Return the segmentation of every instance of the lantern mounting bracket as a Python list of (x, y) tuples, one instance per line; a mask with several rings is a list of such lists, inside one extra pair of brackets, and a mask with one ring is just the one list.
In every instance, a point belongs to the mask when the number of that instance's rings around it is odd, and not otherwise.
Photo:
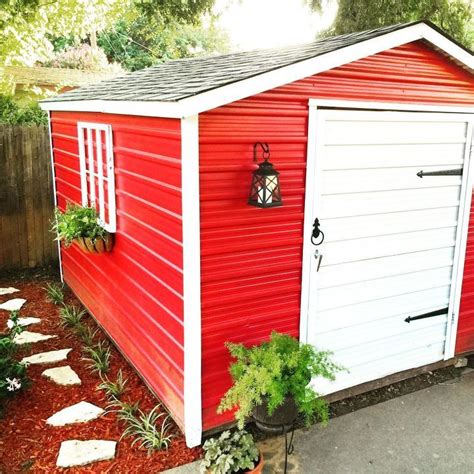
[(262, 148), (263, 152), (263, 160), (268, 161), (270, 157), (270, 151), (268, 143), (262, 142), (257, 142), (254, 144), (253, 151), (253, 161), (255, 162), (259, 161), (257, 159), (257, 149), (259, 145)]

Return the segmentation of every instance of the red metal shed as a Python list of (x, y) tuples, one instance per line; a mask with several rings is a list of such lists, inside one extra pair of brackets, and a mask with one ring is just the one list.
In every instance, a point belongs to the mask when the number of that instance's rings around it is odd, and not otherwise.
[[(197, 59), (175, 61), (73, 91), (42, 102), (49, 114), (58, 207), (64, 208), (67, 202), (94, 202), (109, 214), (106, 225), (117, 234), (113, 252), (98, 256), (85, 255), (76, 247), (61, 250), (61, 268), (65, 280), (184, 429), (189, 446), (199, 444), (202, 432), (229, 422), (230, 414), (217, 416), (216, 407), (230, 382), (225, 341), (258, 343), (276, 329), (335, 352), (335, 358), (351, 370), (330, 384), (313, 381), (326, 394), (474, 350), (474, 244), (468, 233), (472, 185), (470, 162), (474, 107), (474, 56), (428, 23), (419, 22), (321, 40), (307, 45)], [(262, 209), (248, 204), (254, 143), (268, 142), (273, 165), (280, 172), (281, 206)], [(310, 241), (313, 219), (319, 218), (326, 241), (316, 248)], [(93, 174), (101, 174), (102, 190), (86, 191)], [(107, 175), (99, 171), (98, 156), (107, 162)]]

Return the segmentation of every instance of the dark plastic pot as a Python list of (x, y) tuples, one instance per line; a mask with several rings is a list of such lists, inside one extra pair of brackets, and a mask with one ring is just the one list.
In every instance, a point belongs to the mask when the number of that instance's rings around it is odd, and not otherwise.
[(272, 415), (268, 415), (268, 405), (266, 400), (260, 405), (254, 408), (252, 415), (257, 427), (262, 431), (268, 433), (282, 433), (283, 429), (290, 430), (296, 419), (298, 414), (298, 410), (294, 398), (291, 396), (287, 396), (282, 405), (281, 405), (275, 409)]

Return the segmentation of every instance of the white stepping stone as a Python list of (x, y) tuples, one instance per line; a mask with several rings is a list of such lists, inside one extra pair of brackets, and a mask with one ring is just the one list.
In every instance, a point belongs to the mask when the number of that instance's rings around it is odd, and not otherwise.
[(87, 422), (96, 419), (104, 413), (103, 409), (85, 401), (81, 401), (81, 402), (65, 408), (59, 411), (47, 419), (46, 424), (54, 426), (64, 426), (70, 424)]
[(8, 311), (19, 311), (26, 301), (25, 299), (17, 298), (16, 298), (14, 299), (9, 300), (2, 304), (0, 304), (0, 309), (2, 309)]
[(22, 364), (53, 364), (56, 362), (60, 362), (67, 359), (67, 355), (73, 350), (71, 349), (61, 349), (56, 351), (41, 352), (28, 357), (24, 357), (21, 361)]
[(112, 459), (115, 457), (116, 446), (117, 442), (115, 441), (103, 440), (88, 440), (84, 441), (76, 440), (68, 440), (61, 443), (56, 465), (63, 468), (78, 466), (82, 466), (94, 462)]
[(52, 338), (57, 338), (57, 335), (46, 335), (39, 333), (27, 331), (23, 331), (22, 333), (18, 334), (13, 338), (13, 342), (18, 345), (20, 345), (48, 340)]
[(65, 366), (63, 367), (59, 367), (48, 369), (42, 372), (42, 376), (47, 378), (59, 385), (80, 385), (81, 381), (76, 372), (69, 366)]
[(8, 287), (6, 288), (0, 288), (0, 296), (1, 296), (14, 293), (19, 291), (21, 291), (17, 289), (12, 287)]
[(19, 318), (18, 319), (18, 324), (23, 327), (30, 326), (28, 325), (36, 324), (41, 322), (41, 320), (40, 318), (32, 317), (21, 317)]

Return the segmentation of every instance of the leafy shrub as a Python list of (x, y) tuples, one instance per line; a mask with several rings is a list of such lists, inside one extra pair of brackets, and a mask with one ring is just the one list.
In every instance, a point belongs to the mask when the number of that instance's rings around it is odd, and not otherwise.
[(243, 472), (254, 469), (259, 459), (259, 451), (251, 434), (243, 430), (233, 432), (225, 431), (217, 438), (211, 438), (206, 441), (203, 446), (205, 454), (201, 464), (201, 473), (223, 474), (235, 472)]
[(109, 63), (106, 55), (102, 49), (92, 47), (88, 44), (80, 44), (82, 45), (70, 47), (58, 53), (55, 58), (43, 64), (44, 66), (48, 67), (72, 69), (87, 71), (110, 71), (120, 73), (124, 71), (119, 64), (113, 63)]
[(328, 408), (326, 403), (320, 396), (309, 384), (312, 378), (321, 377), (331, 380), (335, 379), (334, 374), (342, 368), (330, 361), (331, 353), (316, 350), (312, 345), (299, 343), (296, 339), (290, 336), (272, 332), (270, 340), (259, 345), (248, 348), (241, 344), (226, 343), (231, 355), (236, 361), (230, 365), (230, 371), (233, 381), (233, 385), (223, 397), (218, 408), (218, 413), (238, 407), (235, 414), (239, 428), (243, 428), (246, 419), (255, 407), (263, 403), (264, 399), (268, 402), (268, 414), (272, 415), (275, 409), (281, 405), (287, 396), (293, 396), (299, 411), (308, 424), (317, 416), (324, 424), (328, 419)]
[(52, 224), (52, 231), (57, 233), (57, 239), (63, 241), (66, 246), (71, 245), (74, 239), (81, 237), (89, 237), (94, 243), (97, 239), (105, 237), (107, 231), (97, 222), (98, 216), (96, 208), (78, 206), (74, 204), (68, 203), (66, 210), (62, 213), (57, 207), (55, 210), (55, 218)]
[(8, 331), (7, 335), (0, 336), (0, 416), (3, 412), (6, 399), (15, 395), (30, 383), (26, 375), (26, 366), (13, 358), (18, 350), (18, 346), (13, 341), (14, 336), (22, 332), (22, 328), (18, 323), (18, 312), (11, 312), (7, 325)]
[(37, 103), (33, 103), (26, 105), (19, 105), (12, 96), (0, 94), (0, 124), (4, 124), (13, 125), (17, 124), (22, 125), (42, 125), (47, 124), (47, 116), (46, 112), (42, 111)]
[(64, 302), (64, 294), (63, 290), (65, 286), (57, 283), (48, 283), (43, 289), (46, 291), (47, 295), (47, 300), (52, 303), (56, 305), (63, 304)]
[[(169, 432), (172, 425), (169, 422), (169, 416), (162, 412), (158, 412), (162, 405), (156, 405), (149, 413), (145, 413), (139, 409), (135, 410), (135, 413), (129, 412), (123, 412), (121, 419), (128, 424), (122, 435), (121, 439), (125, 437), (133, 437), (132, 446), (139, 442), (140, 447), (147, 449), (150, 454), (154, 450), (163, 450), (168, 449), (172, 436)], [(159, 423), (163, 416), (163, 420)]]

